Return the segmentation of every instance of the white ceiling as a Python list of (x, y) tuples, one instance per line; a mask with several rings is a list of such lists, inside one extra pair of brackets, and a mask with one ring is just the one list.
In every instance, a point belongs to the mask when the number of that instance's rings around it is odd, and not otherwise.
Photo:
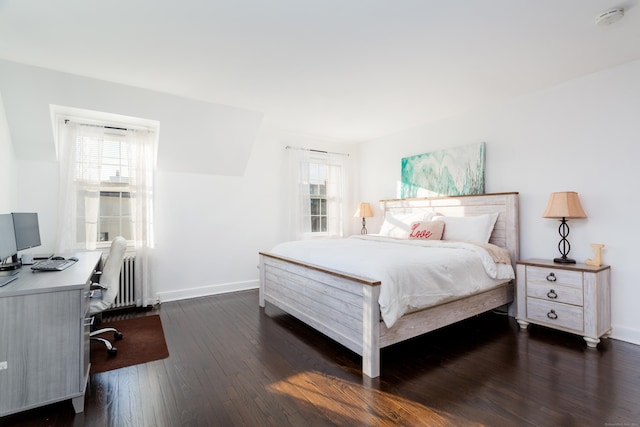
[[(613, 66), (640, 59), (640, 11), (637, 0), (617, 1), (597, 0), (442, 0), (437, 2), (429, 0), (88, 0), (0, 0), (0, 58), (199, 100), (245, 108), (265, 113), (265, 123), (279, 128), (351, 141), (366, 140), (496, 103)], [(625, 19), (605, 29), (594, 25), (596, 15), (615, 6), (625, 6)]]

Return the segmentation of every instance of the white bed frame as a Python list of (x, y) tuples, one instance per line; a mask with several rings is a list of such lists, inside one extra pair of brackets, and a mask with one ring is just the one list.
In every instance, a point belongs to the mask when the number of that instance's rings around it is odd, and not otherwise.
[[(390, 329), (381, 321), (378, 300), (381, 282), (367, 278), (354, 276), (344, 272), (334, 271), (261, 251), (260, 256), (260, 280), (259, 305), (264, 308), (266, 301), (278, 307), (362, 356), (362, 372), (372, 378), (380, 376), (380, 349), (510, 303), (514, 301), (514, 281), (510, 281), (486, 291), (404, 315)], [(469, 216), (497, 212), (499, 215), (489, 242), (508, 249), (515, 270), (515, 263), (519, 259), (518, 204), (518, 192), (467, 196), (382, 200), (381, 204), (384, 212), (404, 212), (430, 211), (449, 216)], [(515, 307), (509, 306), (509, 312), (512, 316), (515, 312)]]

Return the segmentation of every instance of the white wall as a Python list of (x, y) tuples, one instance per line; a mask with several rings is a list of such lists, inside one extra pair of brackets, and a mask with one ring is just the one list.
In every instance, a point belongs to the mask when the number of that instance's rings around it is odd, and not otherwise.
[(12, 200), (15, 196), (15, 157), (9, 128), (7, 123), (3, 100), (0, 93), (0, 182), (3, 190), (0, 193), (0, 213), (6, 213), (11, 212), (11, 208)]
[(160, 144), (158, 148), (158, 167), (165, 170), (180, 172), (231, 175), (242, 175), (262, 119), (262, 113), (225, 105), (210, 103), (41, 68), (0, 60), (0, 92), (3, 96), (7, 122), (10, 128), (16, 157), (20, 160), (56, 161), (56, 156), (51, 119), (51, 105), (96, 111), (159, 121), (161, 125)]
[[(577, 191), (589, 219), (570, 221), (571, 257), (581, 262), (593, 256), (589, 243), (606, 244), (603, 254), (604, 263), (612, 265), (612, 309), (613, 337), (640, 344), (640, 270), (634, 266), (640, 255), (637, 240), (640, 235), (640, 223), (637, 219), (640, 197), (636, 188), (640, 180), (638, 161), (640, 134), (640, 61), (578, 79), (508, 103), (389, 136), (362, 144), (360, 168), (361, 199), (372, 200), (397, 197), (401, 158), (444, 148), (484, 141), (486, 145), (486, 193), (516, 191), (520, 193), (520, 220), (521, 258), (552, 258), (559, 255), (557, 248), (559, 238), (557, 221), (542, 218), (550, 193), (556, 191)], [(379, 227), (381, 219), (379, 215), (369, 221), (375, 231), (374, 223)]]
[[(286, 176), (288, 163), (286, 145), (291, 145), (331, 151), (349, 152), (353, 157), (357, 152), (351, 147), (318, 138), (286, 133), (272, 129), (263, 129), (258, 136), (244, 175), (240, 177), (169, 173), (160, 171), (158, 175), (158, 195), (156, 201), (157, 224), (156, 257), (158, 264), (154, 266), (154, 281), (157, 285), (160, 298), (164, 301), (258, 287), (258, 252), (268, 250), (277, 243), (287, 240), (287, 222), (288, 202)], [(352, 227), (357, 225), (357, 218), (350, 218)]]

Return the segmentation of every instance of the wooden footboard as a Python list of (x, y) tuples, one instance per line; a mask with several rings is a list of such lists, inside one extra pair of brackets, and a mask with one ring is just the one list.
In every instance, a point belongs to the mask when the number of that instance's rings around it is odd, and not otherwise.
[(380, 313), (378, 302), (380, 282), (308, 265), (289, 259), (260, 252), (260, 280), (259, 305), (264, 308), (266, 300), (355, 352), (363, 357), (363, 372), (370, 377), (379, 377), (380, 361), (379, 357)]

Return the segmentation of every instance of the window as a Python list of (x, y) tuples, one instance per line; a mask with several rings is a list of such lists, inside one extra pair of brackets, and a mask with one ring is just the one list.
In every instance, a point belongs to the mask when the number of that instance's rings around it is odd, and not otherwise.
[(120, 235), (129, 240), (133, 240), (133, 223), (131, 203), (131, 192), (129, 186), (130, 167), (129, 162), (129, 152), (124, 134), (120, 133), (116, 130), (106, 130), (101, 136), (97, 136), (79, 134), (76, 139), (75, 179), (77, 183), (77, 221), (78, 241), (94, 240), (96, 242), (109, 243), (113, 237)]
[(328, 168), (326, 164), (313, 163), (309, 163), (309, 183), (310, 205), (310, 215), (309, 219), (312, 233), (327, 233), (327, 180)]
[(346, 176), (347, 155), (321, 152), (312, 150), (289, 147), (291, 179), (290, 195), (293, 209), (290, 210), (291, 237), (297, 239), (321, 237), (343, 237), (345, 213), (344, 193)]
[[(58, 211), (58, 237), (55, 250), (59, 252), (87, 249), (107, 248), (115, 236), (123, 236), (129, 243), (130, 248), (153, 248), (153, 205), (156, 155), (157, 151), (157, 122), (122, 116), (126, 124), (111, 119), (107, 113), (102, 121), (102, 113), (60, 107), (55, 123), (57, 128), (56, 148), (60, 167), (60, 193)], [(73, 110), (79, 116), (69, 116), (63, 110)]]

